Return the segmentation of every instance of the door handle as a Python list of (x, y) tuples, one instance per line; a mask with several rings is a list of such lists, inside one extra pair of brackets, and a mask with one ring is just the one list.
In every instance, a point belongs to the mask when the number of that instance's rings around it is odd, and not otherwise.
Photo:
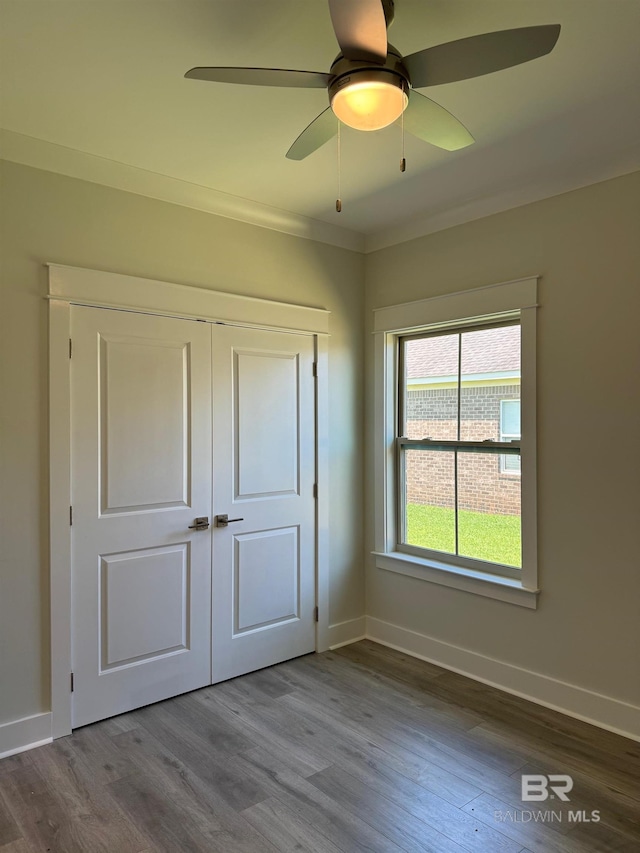
[(189, 526), (189, 529), (202, 530), (207, 530), (209, 527), (209, 520), (207, 516), (203, 517), (199, 517), (195, 518), (195, 524)]
[(227, 514), (218, 514), (215, 518), (216, 527), (226, 527), (230, 523), (242, 521), (245, 519), (243, 518), (239, 518), (229, 519)]

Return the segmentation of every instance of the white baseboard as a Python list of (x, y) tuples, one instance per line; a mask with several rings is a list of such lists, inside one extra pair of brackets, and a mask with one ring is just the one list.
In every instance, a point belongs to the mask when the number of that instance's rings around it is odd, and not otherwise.
[(334, 624), (328, 626), (328, 633), (329, 647), (331, 650), (365, 639), (366, 635), (366, 617), (362, 616), (357, 618)]
[[(640, 707), (528, 670), (515, 666), (372, 617), (361, 617), (328, 626), (329, 647), (335, 649), (366, 638), (398, 650), (499, 689), (629, 738), (640, 741)], [(0, 759), (52, 742), (52, 718), (51, 711), (0, 724)]]
[(640, 707), (528, 670), (477, 653), (372, 617), (366, 617), (366, 638), (396, 649), (460, 674), (620, 735), (640, 741)]
[(52, 742), (52, 725), (50, 712), (46, 712), (5, 723), (0, 725), (0, 759)]

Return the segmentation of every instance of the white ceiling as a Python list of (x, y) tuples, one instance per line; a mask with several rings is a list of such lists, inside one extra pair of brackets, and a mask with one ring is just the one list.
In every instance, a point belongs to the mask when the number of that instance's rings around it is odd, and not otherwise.
[(400, 174), (401, 138), (398, 126), (372, 133), (342, 130), (342, 213), (336, 214), (336, 144), (332, 141), (300, 163), (284, 157), (291, 142), (328, 103), (325, 91), (234, 86), (183, 79), (184, 71), (196, 65), (246, 65), (327, 71), (337, 51), (326, 0), (1, 0), (1, 126), (11, 132), (8, 158), (18, 160), (34, 139), (66, 147), (66, 163), (79, 152), (237, 197), (369, 236), (369, 246), (382, 245), (483, 214), (640, 168), (640, 0), (396, 0), (396, 16), (389, 39), (404, 55), (440, 43), (488, 31), (546, 23), (562, 24), (560, 39), (552, 54), (521, 66), (473, 80), (421, 90), (456, 115), (476, 137), (475, 145), (455, 153), (444, 152), (408, 135), (406, 139), (407, 172)]

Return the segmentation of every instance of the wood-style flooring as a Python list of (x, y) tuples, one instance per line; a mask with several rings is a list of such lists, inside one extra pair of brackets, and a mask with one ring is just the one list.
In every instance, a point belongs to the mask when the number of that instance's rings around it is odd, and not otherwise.
[[(435, 853), (615, 853), (640, 852), (640, 745), (366, 640), (330, 653), (311, 655), (83, 728), (51, 744), (0, 761), (0, 853), (133, 853), (140, 851), (239, 853), (360, 853), (364, 851), (431, 851)], [(522, 802), (521, 774), (570, 774), (574, 784), (569, 801)], [(577, 821), (575, 816), (593, 817), (597, 811), (600, 821)]]

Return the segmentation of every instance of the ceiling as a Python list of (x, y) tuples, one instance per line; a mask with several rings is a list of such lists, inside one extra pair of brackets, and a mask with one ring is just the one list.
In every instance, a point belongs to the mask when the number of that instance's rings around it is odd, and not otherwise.
[[(328, 103), (325, 91), (235, 86), (184, 79), (185, 70), (198, 65), (246, 65), (327, 71), (337, 51), (326, 0), (0, 0), (2, 92), (0, 126), (7, 131), (7, 158), (39, 165), (23, 152), (39, 150), (43, 165), (73, 173), (70, 163), (78, 158), (100, 183), (100, 164), (128, 170), (127, 175), (174, 179), (173, 186), (211, 193), (232, 207), (270, 211), (284, 222), (299, 216), (326, 224), (327, 228), (365, 236), (370, 249), (640, 168), (640, 2), (636, 0), (396, 0), (396, 16), (388, 38), (402, 53), (488, 31), (548, 23), (562, 24), (560, 39), (552, 54), (521, 66), (479, 78), (421, 91), (454, 113), (475, 136), (476, 144), (455, 153), (446, 152), (406, 135), (407, 172), (400, 174), (401, 132), (398, 125), (373, 133), (342, 129), (342, 213), (334, 211), (337, 192), (336, 145), (333, 140), (300, 163), (284, 159), (290, 143)], [(50, 150), (66, 156), (47, 159), (42, 152)]]

